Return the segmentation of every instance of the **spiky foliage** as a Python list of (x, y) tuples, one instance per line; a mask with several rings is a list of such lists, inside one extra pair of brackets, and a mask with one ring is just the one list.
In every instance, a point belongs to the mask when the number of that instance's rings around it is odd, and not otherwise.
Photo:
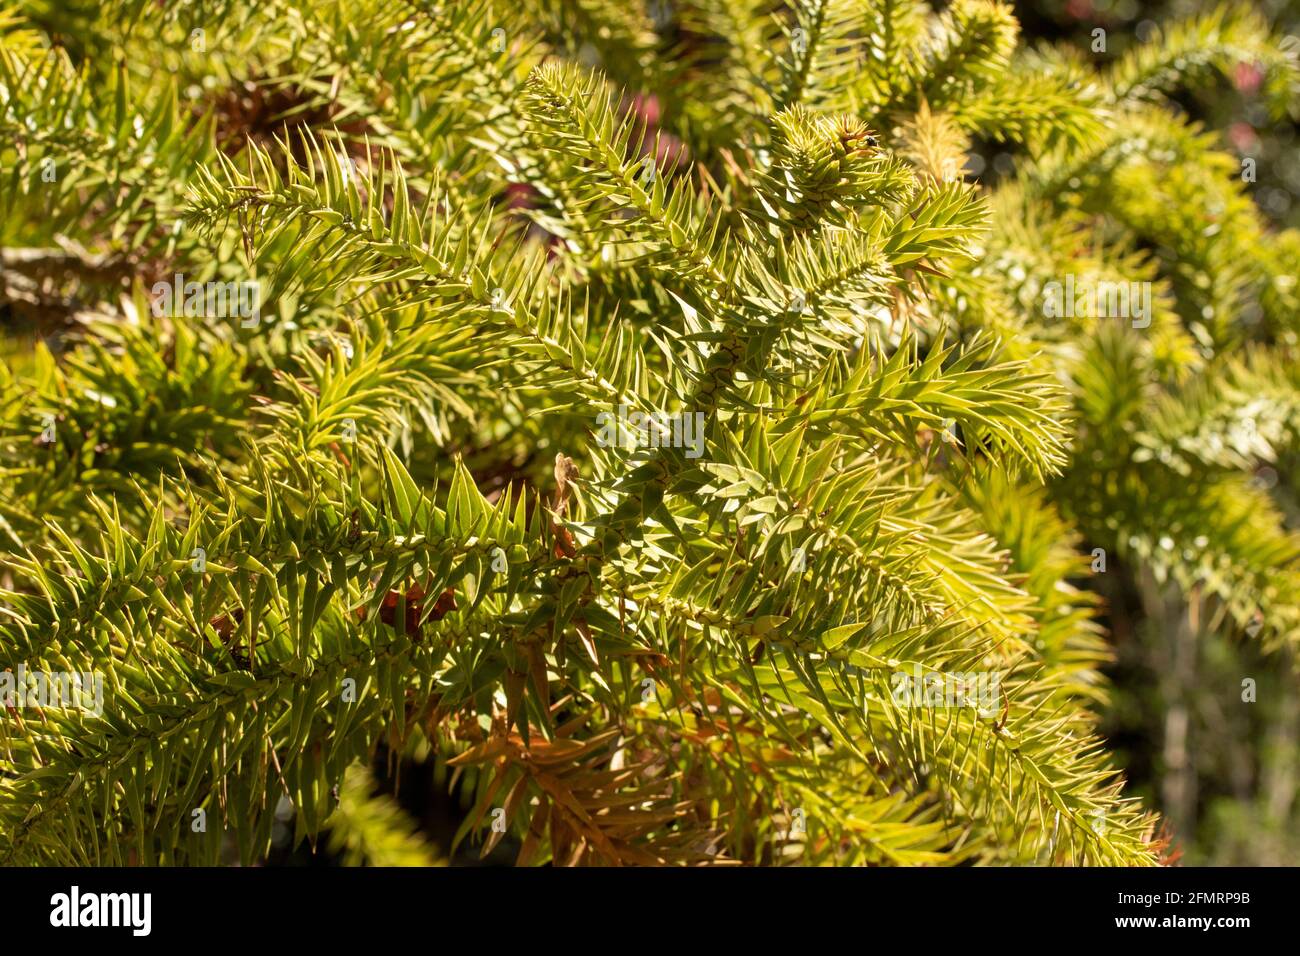
[[(1155, 820), (1129, 799), (1094, 730), (1106, 653), (1081, 549), (1096, 542), (1137, 568), (1222, 601), (1242, 627), (1260, 617), (1270, 648), (1300, 637), (1296, 539), (1242, 473), (1294, 447), (1295, 240), (1266, 234), (1208, 141), (1157, 101), (1196, 69), (1261, 58), (1283, 104), (1297, 65), (1256, 21), (1225, 17), (1180, 29), (1106, 72), (1056, 51), (1017, 51), (1017, 23), (1002, 3), (960, 0), (940, 14), (914, 2), (679, 3), (658, 23), (614, 2), (428, 5), (348, 0), (150, 4), (120, 0), (52, 29), (41, 11), (0, 16), (0, 80), (7, 296), (47, 339), (0, 365), (1, 666), (103, 675), (104, 710), (15, 708), (4, 722), (0, 860), (24, 863), (190, 863), (265, 857), (283, 797), (303, 838), (330, 828), (336, 848), (379, 862), (412, 856), (376, 830), (409, 831), (355, 768), (380, 751), (446, 763), (474, 802), (460, 837), (515, 843), (521, 863), (1156, 863)], [(1155, 282), (1152, 323), (1044, 316), (1041, 288), (1068, 274)], [(195, 282), (258, 281), (257, 321), (158, 307), (156, 282), (178, 273)], [(1033, 161), (1017, 179), (988, 190), (960, 175), (971, 134), (1018, 144)], [(649, 441), (653, 426), (676, 421), (676, 441)]]

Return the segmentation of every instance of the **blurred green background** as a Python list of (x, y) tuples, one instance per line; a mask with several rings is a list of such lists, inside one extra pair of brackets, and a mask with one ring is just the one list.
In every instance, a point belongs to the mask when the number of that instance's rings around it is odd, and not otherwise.
[[(1278, 654), (1266, 659), (1249, 644), (1229, 637), (1197, 605), (1189, 608), (1169, 590), (1150, 580), (1133, 589), (1120, 584), (1132, 574), (1097, 575), (1089, 583), (1104, 595), (1117, 662), (1109, 673), (1115, 687), (1101, 727), (1128, 776), (1130, 793), (1165, 815), (1172, 850), (1184, 865), (1300, 865), (1300, 697), (1296, 662)], [(1230, 83), (1175, 101), (1187, 114), (1218, 133), (1224, 147), (1238, 157), (1255, 159), (1257, 180), (1249, 189), (1257, 205), (1277, 225), (1300, 226), (1300, 153), (1296, 123), (1273, 121), (1254, 92), (1258, 77), (1242, 68)], [(1190, 0), (1157, 3), (1134, 0), (1018, 0), (1014, 4), (1027, 44), (1045, 40), (1072, 44), (1090, 56), (1113, 57), (1163, 22), (1213, 8), (1215, 4)], [(1292, 528), (1300, 527), (1300, 488), (1295, 487), (1296, 461), (1265, 475)], [(1252, 5), (1293, 38), (1300, 34), (1299, 0), (1259, 0)], [(1106, 30), (1106, 53), (1092, 53), (1093, 30)], [(1246, 680), (1254, 681), (1255, 703), (1243, 701)]]

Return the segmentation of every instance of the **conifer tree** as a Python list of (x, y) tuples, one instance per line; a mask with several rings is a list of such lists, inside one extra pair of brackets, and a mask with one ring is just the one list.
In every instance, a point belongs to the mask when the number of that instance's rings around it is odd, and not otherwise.
[[(0, 731), (0, 861), (11, 864), (199, 864), (266, 859), (282, 807), (298, 841), (321, 842), (352, 862), (429, 865), (442, 859), (373, 779), (405, 760), (445, 767), (471, 805), (457, 839), (490, 851), (506, 839), (520, 864), (1158, 864), (1166, 852), (1158, 820), (1130, 796), (1095, 727), (1110, 650), (1092, 580), (1118, 574), (1171, 602), (1211, 607), (1226, 628), (1288, 660), (1300, 641), (1300, 544), (1258, 471), (1285, 472), (1297, 448), (1300, 234), (1266, 229), (1235, 163), (1167, 98), (1251, 62), (1277, 114), (1296, 108), (1297, 47), (1230, 5), (1176, 24), (1117, 60), (1021, 43), (1015, 17), (998, 0), (956, 0), (941, 11), (912, 0), (683, 0), (671, 3), (336, 0), (32, 2), (0, 7), (0, 195), (5, 341), (0, 371), (0, 661), (14, 688)], [(963, 168), (976, 142), (1002, 142), (1021, 159), (1015, 173), (974, 177)], [(49, 699), (55, 675), (85, 675), (75, 701)]]

